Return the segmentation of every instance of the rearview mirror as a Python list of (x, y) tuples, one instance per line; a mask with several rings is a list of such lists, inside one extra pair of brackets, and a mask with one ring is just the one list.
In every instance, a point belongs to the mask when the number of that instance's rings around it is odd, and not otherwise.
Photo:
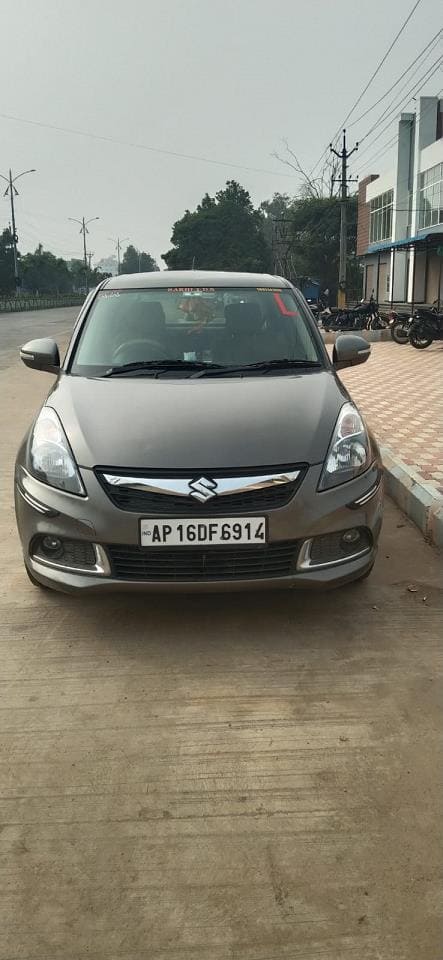
[(55, 341), (50, 338), (42, 338), (29, 341), (20, 349), (20, 358), (27, 367), (52, 373), (58, 373), (60, 368), (60, 359), (58, 347)]
[(333, 350), (333, 364), (336, 370), (340, 370), (352, 366), (358, 365), (367, 361), (371, 351), (370, 345), (363, 337), (351, 334), (347, 335), (341, 335), (336, 338)]

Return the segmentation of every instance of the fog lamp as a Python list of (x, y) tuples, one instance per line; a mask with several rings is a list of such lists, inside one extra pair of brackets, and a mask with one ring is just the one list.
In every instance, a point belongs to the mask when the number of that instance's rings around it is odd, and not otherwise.
[(42, 538), (41, 545), (42, 549), (46, 556), (53, 559), (62, 555), (63, 551), (63, 545), (61, 540), (57, 537), (49, 535)]
[(360, 539), (361, 535), (359, 529), (352, 529), (345, 531), (342, 536), (342, 542), (346, 545), (354, 545), (358, 543)]

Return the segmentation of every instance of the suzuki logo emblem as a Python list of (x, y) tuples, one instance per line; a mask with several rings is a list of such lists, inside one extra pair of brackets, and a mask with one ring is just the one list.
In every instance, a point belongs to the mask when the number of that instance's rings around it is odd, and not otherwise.
[(191, 496), (203, 503), (217, 495), (217, 484), (214, 480), (203, 477), (189, 482), (190, 497)]

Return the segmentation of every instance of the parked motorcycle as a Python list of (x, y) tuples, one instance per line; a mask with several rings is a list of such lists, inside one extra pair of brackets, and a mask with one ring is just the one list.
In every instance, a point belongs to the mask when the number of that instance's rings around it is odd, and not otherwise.
[(378, 305), (375, 305), (376, 309), (370, 315), (367, 324), (366, 329), (375, 331), (380, 330), (386, 329), (389, 325), (388, 319), (380, 314), (378, 310)]
[(307, 298), (307, 302), (313, 314), (315, 319), (318, 324), (319, 316), (319, 302), (310, 298)]
[(329, 309), (328, 305), (329, 291), (325, 291), (318, 299), (307, 298), (307, 302), (312, 312), (317, 323), (318, 323), (324, 313), (327, 317), (329, 314)]
[(410, 327), (413, 319), (409, 312), (403, 312), (391, 311), (388, 316), (388, 323), (390, 330), (391, 338), (398, 344), (403, 345), (409, 342)]
[(439, 313), (434, 305), (430, 308), (424, 307), (417, 308), (414, 312), (409, 334), (409, 340), (412, 346), (417, 349), (424, 349), (431, 345), (433, 341), (439, 341), (443, 340), (443, 313)]
[(368, 303), (363, 300), (354, 308), (338, 308), (325, 310), (320, 314), (323, 327), (328, 333), (331, 330), (335, 331), (371, 329), (380, 329), (383, 325), (379, 312), (378, 305), (372, 296)]

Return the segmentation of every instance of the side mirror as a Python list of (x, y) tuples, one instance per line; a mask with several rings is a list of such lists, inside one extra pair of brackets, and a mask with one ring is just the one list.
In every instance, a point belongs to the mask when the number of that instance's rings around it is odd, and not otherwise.
[(339, 335), (336, 339), (333, 351), (333, 364), (336, 370), (340, 370), (352, 366), (358, 365), (367, 361), (371, 351), (370, 344), (362, 337), (352, 334), (347, 335)]
[(27, 367), (52, 373), (58, 373), (60, 368), (60, 359), (58, 347), (55, 341), (49, 338), (42, 338), (29, 341), (20, 349), (20, 358)]

